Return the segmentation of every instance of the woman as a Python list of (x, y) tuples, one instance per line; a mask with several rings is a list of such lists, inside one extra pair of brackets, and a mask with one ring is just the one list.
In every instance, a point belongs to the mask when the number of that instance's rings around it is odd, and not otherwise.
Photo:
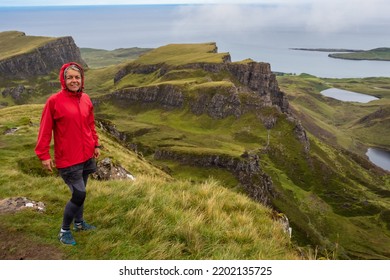
[[(60, 242), (67, 245), (75, 245), (76, 243), (70, 230), (70, 225), (74, 221), (74, 231), (95, 229), (95, 227), (85, 222), (83, 217), (84, 203), (86, 195), (86, 186), (89, 174), (95, 172), (96, 168), (95, 160), (100, 154), (97, 134), (95, 129), (93, 107), (92, 103), (88, 95), (83, 92), (84, 84), (84, 72), (81, 66), (73, 61), (62, 66), (59, 77), (62, 89), (49, 97), (43, 109), (38, 137), (35, 152), (42, 163), (43, 167), (51, 172), (53, 167), (56, 166), (60, 175), (69, 187), (72, 194), (71, 198), (67, 203), (64, 210), (62, 226), (59, 235)], [(50, 153), (50, 144), (53, 132), (54, 138), (54, 162), (52, 161)]]

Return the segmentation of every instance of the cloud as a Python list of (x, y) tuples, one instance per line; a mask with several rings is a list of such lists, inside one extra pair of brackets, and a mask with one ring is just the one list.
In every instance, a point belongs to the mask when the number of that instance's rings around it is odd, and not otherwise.
[(390, 2), (387, 0), (374, 0), (366, 1), (346, 0), (342, 1), (332, 0), (319, 0), (315, 1), (303, 1), (284, 3), (280, 3), (276, 5), (269, 4), (257, 5), (218, 4), (216, 5), (192, 5), (180, 7), (177, 12), (173, 33), (182, 34), (184, 29), (190, 35), (198, 34), (209, 35), (213, 35), (226, 32), (233, 33), (262, 31), (268, 29), (287, 31), (295, 29), (323, 33), (327, 33), (351, 31), (355, 31), (366, 26), (379, 25), (383, 25), (390, 26)]
[(387, 0), (374, 0), (366, 1), (346, 0), (342, 1), (330, 0), (322, 0), (311, 3), (309, 12), (306, 16), (306, 29), (311, 31), (328, 32), (336, 32), (352, 30), (357, 30), (363, 27), (378, 24), (378, 25), (382, 24), (389, 25), (390, 2)]

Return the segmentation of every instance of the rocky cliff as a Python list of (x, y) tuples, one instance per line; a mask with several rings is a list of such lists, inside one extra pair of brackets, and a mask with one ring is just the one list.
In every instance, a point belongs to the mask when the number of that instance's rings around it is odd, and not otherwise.
[[(243, 63), (231, 63), (230, 58), (226, 58), (223, 63), (194, 63), (175, 66), (165, 64), (145, 65), (134, 63), (128, 65), (119, 71), (113, 80), (117, 85), (126, 75), (139, 74), (147, 75), (153, 73), (157, 73), (157, 77), (162, 79), (171, 72), (185, 69), (196, 70), (202, 70), (211, 75), (219, 75), (224, 72), (226, 77), (222, 81), (230, 81), (230, 86), (206, 86), (200, 89), (194, 94), (186, 94), (188, 91), (188, 86), (178, 85), (168, 85), (133, 87), (126, 87), (112, 93), (112, 98), (125, 103), (149, 104), (153, 103), (157, 106), (162, 106), (166, 108), (180, 108), (184, 105), (189, 104), (194, 114), (201, 114), (205, 113), (214, 118), (224, 118), (230, 115), (238, 117), (250, 110), (257, 110), (264, 107), (273, 106), (277, 108), (284, 113), (289, 113), (289, 107), (287, 99), (284, 93), (280, 91), (275, 76), (272, 72), (268, 63), (255, 62)], [(216, 82), (212, 78), (208, 78), (210, 82)]]
[[(37, 76), (38, 75), (44, 75), (48, 74), (54, 70), (58, 71), (63, 64), (70, 61), (74, 61), (86, 66), (86, 64), (82, 59), (79, 50), (72, 37), (61, 37), (57, 39), (51, 40), (44, 44), (38, 46), (27, 52), (9, 57), (0, 60), (0, 75), (2, 78), (19, 79), (23, 79)], [(23, 32), (20, 36), (26, 36)]]
[(271, 177), (266, 174), (262, 169), (259, 163), (259, 159), (258, 155), (245, 154), (240, 159), (225, 155), (196, 155), (189, 153), (180, 153), (168, 150), (157, 150), (154, 155), (154, 158), (158, 160), (173, 160), (182, 164), (195, 166), (210, 167), (216, 167), (225, 169), (231, 171), (251, 198), (267, 206), (272, 207), (272, 200), (277, 194), (274, 189), (273, 183)]

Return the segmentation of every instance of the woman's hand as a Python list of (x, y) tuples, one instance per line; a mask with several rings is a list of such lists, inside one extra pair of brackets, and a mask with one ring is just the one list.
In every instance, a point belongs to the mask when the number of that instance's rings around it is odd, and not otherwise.
[(96, 147), (94, 151), (94, 157), (97, 158), (100, 156), (100, 148)]
[(56, 167), (54, 165), (54, 164), (51, 159), (46, 159), (48, 160), (42, 160), (41, 162), (43, 166), (43, 168), (51, 172), (53, 172), (52, 168)]

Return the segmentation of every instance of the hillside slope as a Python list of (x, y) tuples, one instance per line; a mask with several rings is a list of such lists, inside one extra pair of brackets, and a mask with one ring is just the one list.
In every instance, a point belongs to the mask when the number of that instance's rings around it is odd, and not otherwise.
[(0, 81), (7, 79), (24, 79), (34, 77), (38, 75), (46, 75), (62, 66), (65, 62), (74, 61), (86, 65), (81, 57), (79, 49), (71, 36), (66, 37), (56, 38), (49, 37), (27, 36), (24, 32), (10, 31), (0, 32)]
[(42, 105), (24, 105), (0, 109), (0, 159), (2, 163), (0, 167), (0, 201), (12, 197), (25, 197), (45, 203), (46, 211), (42, 213), (27, 209), (12, 213), (0, 213), (1, 230), (15, 237), (20, 244), (10, 243), (8, 239), (0, 241), (1, 255), (11, 260), (13, 251), (17, 257), (21, 246), (25, 248), (25, 257), (47, 258), (46, 254), (34, 255), (29, 248), (36, 248), (37, 244), (53, 252), (50, 258), (54, 256), (65, 259), (296, 259), (300, 258), (291, 246), (289, 238), (281, 222), (273, 220), (273, 211), (251, 201), (245, 196), (227, 189), (218, 181), (210, 179), (202, 183), (195, 184), (187, 180), (175, 180), (138, 155), (129, 151), (99, 129), (99, 133), (103, 147), (102, 158), (109, 157), (122, 165), (135, 176), (137, 180), (90, 181), (86, 206), (86, 218), (94, 223), (99, 229), (91, 233), (75, 234), (78, 244), (75, 249), (61, 245), (56, 238), (60, 225), (63, 206), (69, 198), (69, 190), (58, 176), (44, 173), (33, 151), (36, 139)]
[(249, 60), (231, 63), (228, 54), (218, 54), (214, 44), (169, 45), (158, 48), (122, 68), (114, 77), (115, 91), (95, 99), (98, 118), (104, 121), (103, 126), (127, 146), (160, 165), (174, 177), (191, 179), (197, 181), (208, 176), (217, 176), (233, 189), (244, 191), (255, 200), (268, 205), (288, 216), (293, 228), (293, 238), (300, 244), (311, 244), (324, 254), (334, 251), (338, 258), (351, 258), (386, 259), (390, 257), (390, 239), (388, 213), (390, 189), (388, 175), (364, 159), (338, 146), (331, 146), (312, 135), (308, 137), (300, 122), (291, 112), (285, 94), (280, 90), (268, 64)]
[(122, 62), (126, 62), (137, 59), (141, 55), (151, 50), (150, 48), (139, 48), (135, 47), (133, 48), (122, 48), (109, 51), (109, 50), (98, 49), (86, 48), (80, 48), (80, 52), (82, 57), (90, 68), (99, 68), (122, 63)]
[[(385, 132), (389, 131), (390, 111), (390, 78), (383, 77), (358, 79), (325, 79), (306, 75), (288, 76), (279, 77), (278, 81), (282, 89), (287, 93), (291, 106), (304, 125), (306, 129), (321, 139), (331, 144), (339, 146), (365, 157), (366, 148), (372, 146), (390, 150), (390, 134)], [(323, 96), (320, 92), (331, 87), (338, 88), (351, 91), (375, 96), (380, 99), (367, 103), (345, 102)]]
[[(91, 185), (92, 189), (99, 189), (99, 193), (113, 197), (115, 201), (92, 200), (93, 213), (99, 213), (98, 221), (104, 227), (117, 226), (115, 231), (104, 231), (107, 237), (99, 236), (100, 240), (112, 240), (120, 246), (120, 250), (109, 247), (112, 253), (104, 255), (112, 259), (137, 255), (142, 258), (159, 258), (154, 249), (156, 244), (164, 244), (163, 255), (170, 258), (290, 258), (289, 251), (284, 240), (277, 241), (283, 248), (279, 253), (268, 238), (281, 236), (278, 232), (265, 233), (258, 218), (268, 220), (270, 212), (277, 216), (287, 216), (292, 227), (292, 241), (302, 246), (307, 245), (320, 257), (348, 259), (390, 259), (390, 237), (389, 202), (390, 182), (389, 175), (343, 145), (348, 135), (328, 122), (336, 110), (319, 98), (300, 96), (295, 101), (307, 99), (308, 103), (295, 103), (292, 107), (288, 101), (291, 91), (287, 94), (279, 88), (279, 84), (269, 64), (248, 60), (232, 63), (228, 53), (219, 54), (215, 43), (200, 44), (172, 44), (155, 49), (130, 63), (87, 71), (86, 85), (95, 105), (97, 122), (102, 132), (118, 140), (118, 152), (111, 148), (108, 153), (117, 154), (119, 159), (129, 153), (124, 162), (131, 162), (130, 158), (151, 162), (160, 168), (150, 170), (158, 179), (137, 175), (137, 181), (132, 183), (137, 189), (127, 189), (127, 183), (117, 182)], [(370, 106), (355, 109), (356, 115), (365, 116), (379, 127), (372, 126), (377, 134), (381, 125)], [(10, 163), (13, 157), (23, 157), (23, 153), (15, 154), (15, 149), (24, 150), (14, 141), (4, 142), (6, 162)], [(250, 213), (250, 217), (242, 217), (240, 202), (243, 196), (246, 206), (264, 209), (261, 203), (273, 208), (266, 216), (246, 207), (244, 213)], [(144, 243), (144, 234), (148, 245), (125, 255), (129, 242)], [(143, 219), (139, 216), (142, 226), (136, 226), (134, 220), (127, 224), (133, 213), (147, 213)], [(239, 236), (231, 233), (244, 225), (255, 226)], [(332, 142), (311, 130), (323, 126), (326, 136), (337, 140)], [(325, 86), (317, 81), (308, 81), (308, 91)], [(12, 184), (4, 189), (4, 195), (18, 192), (18, 187)], [(214, 191), (225, 193), (229, 203), (213, 195)], [(268, 253), (264, 253), (263, 237), (272, 244)], [(30, 155), (17, 166), (25, 168), (34, 156)], [(8, 184), (20, 176), (21, 172), (13, 177), (5, 176), (3, 183)], [(8, 227), (12, 230), (11, 215), (2, 218)], [(161, 179), (160, 169), (176, 180)], [(55, 226), (43, 235), (49, 238), (55, 234)], [(21, 146), (31, 151), (33, 147), (33, 140)], [(104, 217), (99, 208), (111, 211), (112, 215)], [(340, 114), (347, 117), (350, 113), (341, 105)], [(163, 240), (157, 240), (150, 233), (162, 233)], [(92, 251), (81, 256), (72, 255), (73, 258), (95, 256)], [(185, 220), (199, 221), (194, 228), (187, 224)], [(162, 213), (162, 222), (152, 219), (158, 213)], [(229, 241), (228, 254), (220, 245)], [(50, 202), (54, 198), (45, 192), (38, 198), (47, 197)], [(52, 76), (39, 76), (37, 80), (47, 81)], [(134, 210), (134, 206), (146, 205), (150, 208)], [(219, 199), (202, 199), (199, 193)], [(240, 248), (251, 248), (256, 244), (256, 249), (243, 252)], [(289, 81), (292, 88), (303, 84)], [(61, 186), (60, 181), (49, 181), (57, 186)], [(18, 120), (29, 124), (28, 117)], [(43, 95), (28, 100), (42, 100)], [(26, 180), (33, 183), (32, 178), (23, 176)], [(179, 228), (183, 223), (189, 231)], [(353, 81), (352, 85), (358, 85), (361, 81)], [(138, 170), (148, 168), (149, 163)], [(50, 210), (58, 214), (62, 210)], [(134, 224), (137, 231), (130, 230)], [(20, 81), (28, 86), (29, 81)], [(316, 117), (307, 122), (307, 117)], [(20, 230), (22, 222), (15, 229)]]

